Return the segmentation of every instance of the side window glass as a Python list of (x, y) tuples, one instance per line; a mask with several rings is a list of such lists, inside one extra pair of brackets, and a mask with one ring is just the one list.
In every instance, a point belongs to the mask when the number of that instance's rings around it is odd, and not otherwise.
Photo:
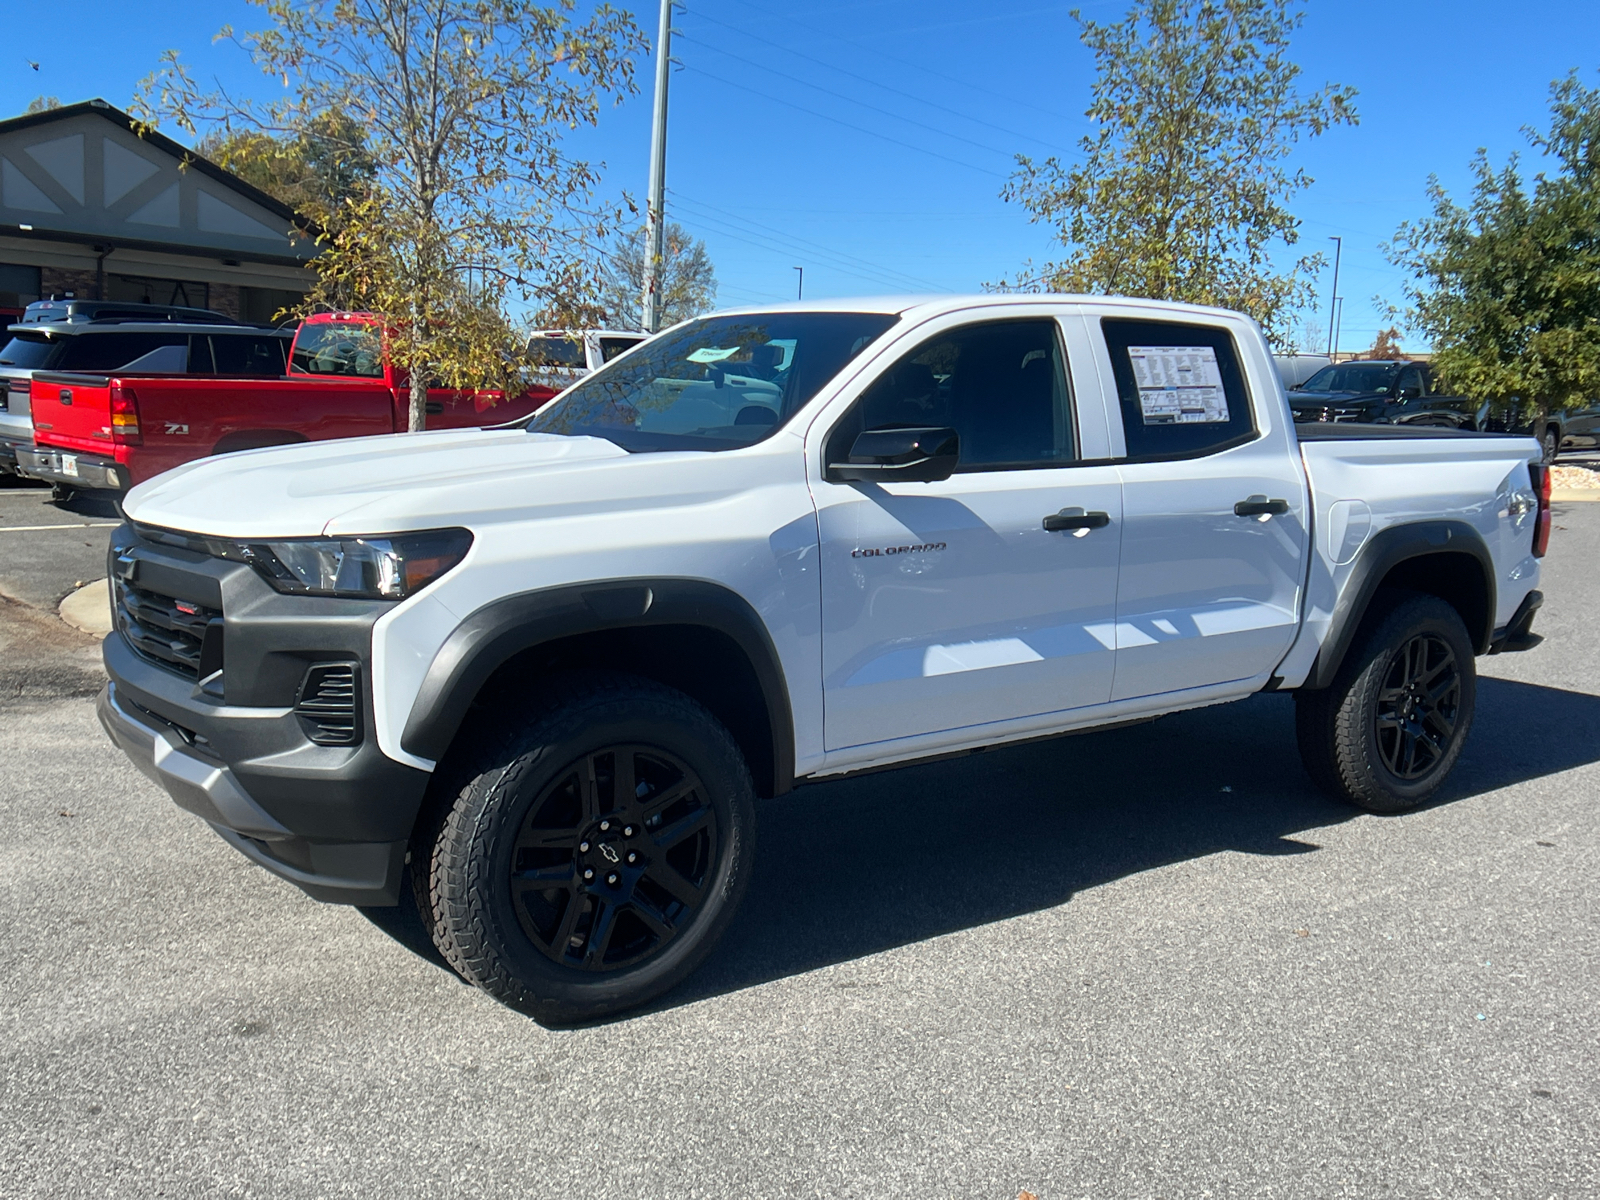
[(189, 349), (188, 372), (194, 374), (211, 374), (215, 372), (211, 349), (211, 338), (205, 334), (192, 334), (189, 339)]
[(211, 341), (215, 357), (215, 372), (221, 374), (247, 376), (278, 376), (283, 374), (285, 358), (282, 338), (257, 335), (213, 335)]
[(1101, 324), (1114, 373), (1128, 458), (1134, 460), (1198, 457), (1250, 441), (1256, 434), (1245, 381), (1232, 336), (1226, 329), (1185, 323), (1103, 318)]
[(1423, 395), (1421, 371), (1414, 367), (1408, 367), (1401, 370), (1397, 378), (1396, 387), (1397, 398), (1403, 401), (1419, 399)]
[(1076, 441), (1064, 358), (1056, 321), (1047, 318), (985, 322), (948, 331), (915, 348), (875, 381), (831, 433), (826, 449), (828, 461), (844, 461), (856, 437), (865, 430), (900, 427), (954, 427), (961, 439), (958, 471), (1056, 466), (1076, 461)]
[(381, 332), (373, 326), (339, 322), (302, 324), (295, 340), (292, 365), (295, 371), (310, 374), (381, 379), (385, 376)]
[(630, 349), (642, 339), (609, 337), (603, 337), (599, 339), (602, 358), (602, 362), (609, 362), (616, 357)]
[(68, 339), (59, 359), (53, 364), (54, 369), (92, 371), (115, 370), (164, 346), (187, 346), (188, 336), (182, 333), (85, 332)]

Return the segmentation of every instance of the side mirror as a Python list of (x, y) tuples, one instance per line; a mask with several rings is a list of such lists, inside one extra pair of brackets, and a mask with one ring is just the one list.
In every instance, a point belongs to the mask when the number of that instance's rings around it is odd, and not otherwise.
[(860, 434), (852, 446), (848, 462), (827, 464), (826, 477), (833, 481), (872, 482), (931, 482), (947, 479), (953, 472), (959, 457), (959, 438), (955, 429), (947, 427), (906, 427), (868, 430)]

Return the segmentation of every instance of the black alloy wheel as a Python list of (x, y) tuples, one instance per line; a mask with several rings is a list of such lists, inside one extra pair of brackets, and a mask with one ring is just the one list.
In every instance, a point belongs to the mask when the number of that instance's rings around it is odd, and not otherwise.
[(612, 671), (582, 671), (541, 677), (533, 700), (522, 707), (509, 700), (497, 722), (468, 732), (441, 769), (438, 816), (419, 831), (414, 861), (434, 943), (455, 971), (499, 1000), (546, 1023), (568, 1024), (617, 1014), (660, 995), (688, 976), (711, 951), (732, 919), (750, 876), (755, 831), (754, 784), (740, 748), (720, 721), (694, 699), (660, 683)]
[(1330, 795), (1375, 813), (1399, 813), (1415, 808), (1438, 791), (1459, 757), (1472, 724), (1476, 691), (1474, 644), (1459, 613), (1439, 597), (1387, 588), (1374, 597), (1360, 633), (1328, 687), (1295, 692), (1296, 732), (1302, 759), (1313, 780)]
[(1424, 778), (1438, 766), (1453, 741), (1460, 709), (1461, 677), (1454, 651), (1442, 637), (1423, 633), (1408, 640), (1393, 657), (1378, 692), (1375, 715), (1377, 749), (1384, 766), (1399, 780), (1410, 781)]
[(663, 750), (641, 745), (611, 745), (590, 753), (566, 767), (532, 804), (516, 840), (508, 883), (520, 928), (543, 954), (561, 965), (588, 971), (608, 971), (629, 966), (665, 948), (702, 908), (709, 874), (719, 850), (719, 822), (700, 779), (685, 763)]

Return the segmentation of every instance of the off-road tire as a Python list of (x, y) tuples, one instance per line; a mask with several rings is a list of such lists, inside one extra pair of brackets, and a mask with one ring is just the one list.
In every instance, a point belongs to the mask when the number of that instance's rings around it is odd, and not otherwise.
[[(1475, 700), (1474, 646), (1456, 609), (1435, 596), (1396, 590), (1380, 593), (1330, 688), (1295, 693), (1297, 738), (1302, 761), (1315, 783), (1332, 796), (1375, 813), (1396, 814), (1415, 808), (1434, 794), (1455, 764), (1471, 726)], [(1413, 655), (1431, 651), (1441, 663), (1446, 648), (1453, 659), (1457, 687), (1437, 708), (1443, 715), (1415, 724), (1426, 732), (1427, 747), (1419, 747), (1415, 757), (1437, 753), (1430, 762), (1410, 762), (1411, 772), (1394, 770), (1395, 760), (1404, 766), (1400, 726), (1412, 728), (1410, 721), (1396, 723), (1393, 686), (1405, 672), (1407, 647)], [(1440, 731), (1449, 716), (1449, 736)]]
[[(538, 686), (551, 699), (520, 721), (509, 722), (459, 756), (464, 781), (444, 815), (428, 864), (428, 890), (436, 943), (456, 972), (495, 998), (547, 1024), (569, 1024), (606, 1017), (642, 1004), (677, 985), (705, 959), (727, 927), (748, 883), (754, 840), (754, 788), (745, 760), (726, 728), (701, 705), (681, 692), (641, 678), (609, 672), (545, 678)], [(618, 747), (630, 747), (629, 774), (653, 761), (677, 763), (700, 784), (687, 793), (707, 822), (697, 903), (669, 935), (646, 932), (661, 944), (638, 961), (612, 968), (580, 949), (581, 966), (566, 959), (582, 932), (561, 924), (543, 944), (535, 940), (528, 913), (517, 906), (535, 898), (513, 899), (512, 869), (525, 870), (529, 828), (564, 787), (593, 787), (594, 768)], [(597, 945), (602, 901), (594, 893), (607, 880), (581, 881), (581, 859), (574, 864), (567, 906), (590, 905), (588, 935)], [(645, 928), (636, 908), (619, 899), (608, 929)], [(615, 848), (637, 847), (650, 860), (649, 830), (628, 826), (636, 838)], [(648, 780), (640, 778), (634, 793), (640, 807), (653, 803)], [(620, 765), (613, 780), (616, 804), (623, 803)], [(639, 877), (639, 898), (651, 884), (648, 871)], [(597, 813), (624, 812), (600, 801)]]

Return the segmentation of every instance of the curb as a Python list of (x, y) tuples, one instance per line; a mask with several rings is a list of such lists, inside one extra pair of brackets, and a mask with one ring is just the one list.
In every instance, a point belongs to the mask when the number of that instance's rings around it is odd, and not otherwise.
[(112, 630), (110, 603), (106, 580), (102, 578), (91, 582), (70, 593), (61, 603), (58, 610), (60, 618), (67, 624), (85, 633), (97, 636), (104, 636)]

